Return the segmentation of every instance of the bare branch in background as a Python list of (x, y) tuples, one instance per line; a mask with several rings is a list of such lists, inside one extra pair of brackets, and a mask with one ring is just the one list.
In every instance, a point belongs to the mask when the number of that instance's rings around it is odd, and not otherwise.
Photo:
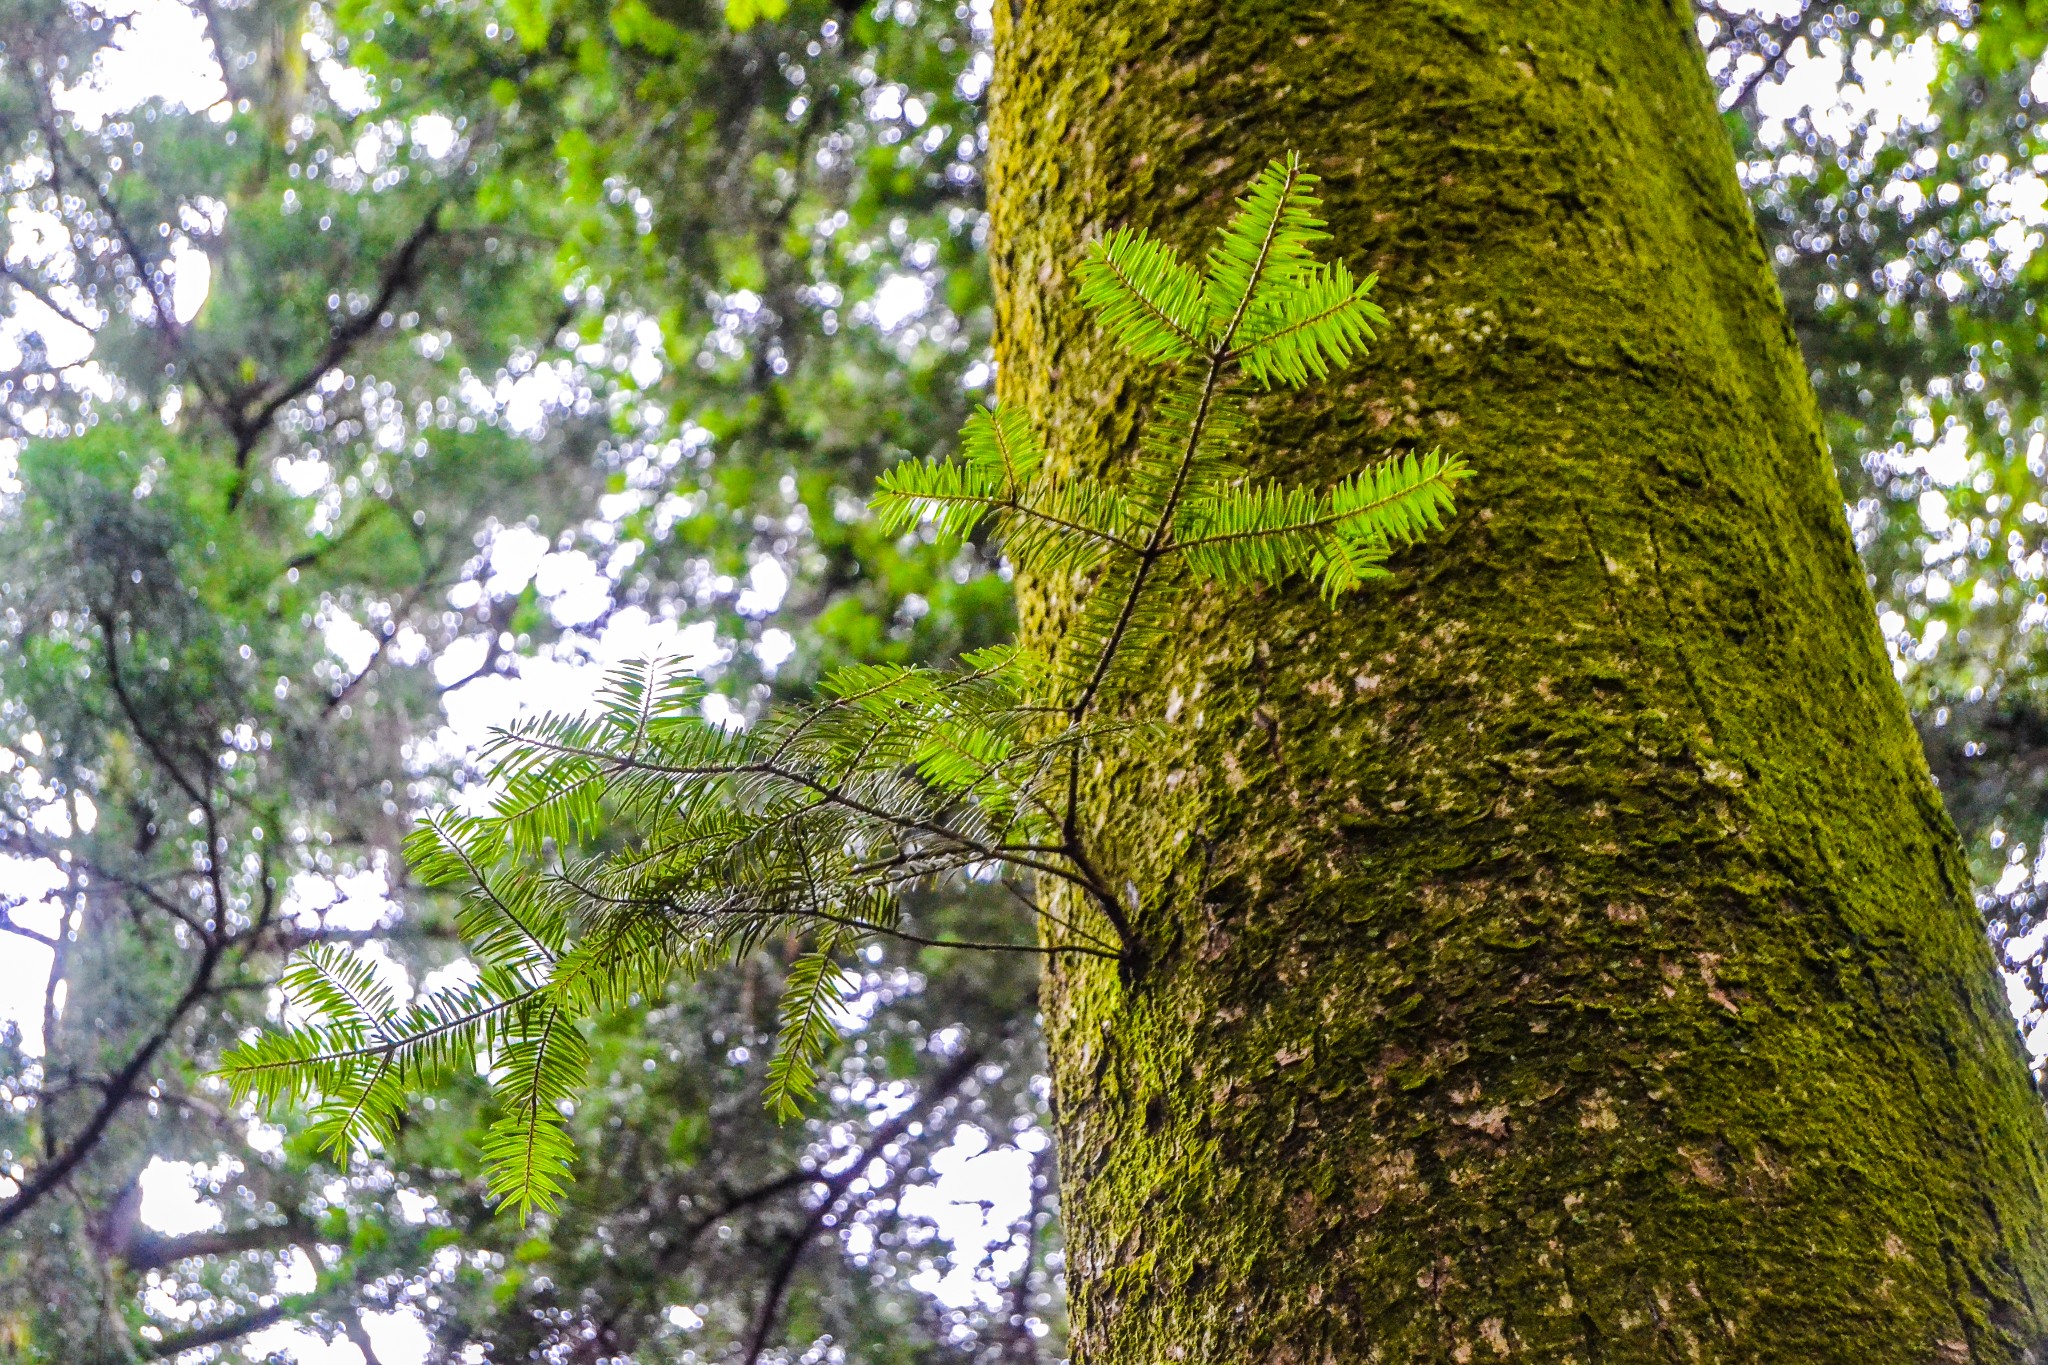
[(264, 1329), (281, 1321), (287, 1316), (288, 1309), (281, 1302), (214, 1325), (168, 1336), (148, 1347), (148, 1359), (169, 1359), (204, 1347), (220, 1345)]
[(381, 319), (402, 292), (419, 281), (422, 252), (438, 234), (442, 205), (434, 205), (384, 268), (377, 293), (367, 306), (335, 327), (318, 359), (296, 377), (262, 389), (224, 415), (234, 442), (234, 461), (238, 478), (227, 499), (230, 510), (237, 506), (246, 490), (248, 466), (255, 448), (279, 412), (313, 389), (322, 377), (344, 361), (355, 347), (382, 325)]
[(342, 1326), (345, 1335), (363, 1356), (364, 1365), (383, 1365), (362, 1321), (360, 1310), (345, 1313), (342, 1317)]
[(57, 946), (57, 939), (16, 923), (12, 920), (12, 911), (26, 903), (17, 897), (8, 897), (0, 903), (0, 932), (10, 933), (25, 938), (52, 949)]
[(208, 1231), (179, 1236), (168, 1236), (146, 1233), (136, 1237), (127, 1246), (110, 1248), (111, 1253), (121, 1256), (130, 1269), (139, 1271), (162, 1268), (182, 1259), (193, 1257), (231, 1256), (253, 1251), (275, 1251), (299, 1244), (309, 1236), (310, 1228), (300, 1223), (290, 1222), (284, 1224), (260, 1225), (240, 1229)]
[(115, 1119), (143, 1083), (154, 1062), (188, 1015), (212, 993), (215, 974), (233, 940), (226, 930), (228, 905), (220, 868), (221, 838), (218, 828), (218, 811), (208, 780), (195, 781), (184, 772), (158, 740), (155, 728), (146, 723), (124, 683), (112, 620), (103, 613), (98, 615), (109, 685), (136, 740), (171, 781), (192, 799), (202, 816), (207, 842), (205, 877), (211, 897), (211, 926), (200, 925), (201, 954), (184, 990), (156, 1028), (104, 1084), (101, 1101), (82, 1127), (60, 1146), (48, 1135), (45, 1160), (20, 1178), (15, 1196), (0, 1204), (0, 1230), (12, 1224), (62, 1184), (95, 1149)]
[(1022, 1239), (1025, 1257), (1006, 1295), (1007, 1320), (1001, 1358), (1012, 1365), (1037, 1365), (1040, 1358), (1037, 1339), (1030, 1330), (1030, 1300), (1039, 1233), (1048, 1219), (1048, 1198), (1052, 1149), (1049, 1143), (1033, 1154), (1028, 1178), (1030, 1194), (1028, 1205), (1012, 1240)]
[(793, 1235), (764, 1292), (743, 1353), (743, 1365), (759, 1365), (797, 1267), (825, 1225), (825, 1220), (839, 1208), (852, 1186), (873, 1161), (931, 1111), (951, 1099), (982, 1062), (984, 1054), (977, 1048), (966, 1049), (935, 1077), (925, 1095), (882, 1126), (843, 1171), (823, 1181), (824, 1190), (802, 1227)]
[(202, 19), (209, 43), (213, 49), (223, 88), (229, 104), (240, 104), (244, 96), (231, 66), (231, 49), (226, 41), (218, 10), (212, 0), (194, 0), (195, 7)]
[(82, 1128), (57, 1153), (20, 1178), (17, 1194), (0, 1205), (0, 1230), (12, 1224), (49, 1195), (93, 1151), (187, 1014), (207, 995), (227, 941), (216, 936), (207, 940), (197, 968), (183, 993), (159, 1025), (108, 1082), (106, 1095)]
[(0, 262), (0, 279), (15, 286), (72, 325), (88, 332), (96, 331), (97, 321), (83, 317), (61, 301), (45, 286), (31, 274), (4, 262)]
[(1758, 56), (1762, 64), (1736, 88), (1731, 98), (1724, 89), (1723, 110), (1736, 110), (1749, 105), (1763, 81), (1773, 74), (1785, 51), (1799, 38), (1812, 39), (1829, 25), (1833, 10), (1822, 4), (1806, 4), (1797, 15), (1777, 21), (1720, 4), (1717, 0), (1700, 0), (1699, 11), (1726, 27), (1730, 51)]

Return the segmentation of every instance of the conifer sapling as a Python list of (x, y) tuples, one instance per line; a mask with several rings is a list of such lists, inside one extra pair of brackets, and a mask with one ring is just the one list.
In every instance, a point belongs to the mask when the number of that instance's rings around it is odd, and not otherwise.
[[(1011, 406), (975, 412), (952, 459), (901, 464), (883, 476), (871, 506), (886, 529), (959, 541), (985, 527), (1019, 571), (1075, 583), (1079, 606), (1053, 650), (981, 649), (942, 669), (861, 664), (831, 672), (817, 702), (774, 710), (746, 729), (707, 721), (699, 679), (654, 661), (610, 676), (589, 715), (540, 717), (499, 732), (486, 755), (498, 787), (486, 814), (428, 816), (406, 846), (422, 879), (465, 889), (460, 927), (480, 975), (472, 984), (425, 993), (401, 1007), (363, 957), (328, 945), (301, 954), (283, 984), (306, 1021), (265, 1033), (231, 1051), (223, 1066), (236, 1094), (272, 1107), (313, 1098), (318, 1136), (338, 1155), (391, 1136), (408, 1095), (461, 1066), (487, 1065), (498, 1108), (484, 1150), (492, 1193), (522, 1213), (555, 1210), (574, 1158), (565, 1118), (587, 1066), (579, 1020), (779, 941), (803, 945), (788, 969), (766, 1102), (787, 1117), (815, 1087), (849, 983), (844, 964), (861, 941), (883, 935), (923, 944), (1141, 960), (1130, 912), (1100, 873), (1076, 809), (1079, 766), (1104, 743), (1148, 722), (1128, 695), (1171, 642), (1171, 622), (1200, 581), (1239, 586), (1306, 577), (1331, 601), (1379, 576), (1391, 551), (1440, 527), (1465, 464), (1436, 451), (1388, 458), (1323, 491), (1254, 480), (1235, 460), (1243, 388), (1298, 388), (1354, 361), (1384, 320), (1364, 280), (1311, 252), (1325, 234), (1310, 176), (1293, 156), (1263, 170), (1199, 270), (1144, 233), (1121, 228), (1090, 247), (1079, 269), (1080, 297), (1125, 352), (1167, 372), (1135, 457), (1109, 479), (1054, 472), (1028, 413)], [(1004, 878), (1024, 896), (1063, 883), (1067, 917), (1039, 903), (1041, 945), (967, 943), (919, 936), (901, 915), (905, 892)]]

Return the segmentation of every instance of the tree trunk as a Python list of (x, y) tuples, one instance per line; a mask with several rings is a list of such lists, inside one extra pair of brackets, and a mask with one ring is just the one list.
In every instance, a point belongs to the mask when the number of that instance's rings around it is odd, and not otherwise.
[[(1004, 399), (1029, 404), (1060, 458), (1111, 466), (1129, 447), (1148, 387), (1079, 313), (1067, 272), (1088, 235), (1134, 221), (1198, 252), (1260, 163), (1295, 146), (1322, 177), (1337, 251), (1380, 275), (1391, 322), (1375, 357), (1332, 383), (1256, 403), (1250, 460), (1259, 471), (1326, 485), (1382, 452), (1447, 445), (1477, 466), (1449, 538), (1398, 559), (1398, 580), (1326, 610), (1308, 589), (1203, 596), (1151, 700), (1169, 731), (1097, 766), (1084, 785), (1093, 838), (1140, 897), (1150, 964), (1131, 974), (1073, 961), (1045, 988), (1079, 1364), (1490, 1361), (2048, 1361), (2048, 1132), (1974, 907), (1964, 865), (1891, 676), (1793, 337), (1733, 170), (1687, 10), (1651, 0), (1000, 0), (990, 182)], [(1024, 584), (1026, 630), (1056, 630), (1061, 585)]]

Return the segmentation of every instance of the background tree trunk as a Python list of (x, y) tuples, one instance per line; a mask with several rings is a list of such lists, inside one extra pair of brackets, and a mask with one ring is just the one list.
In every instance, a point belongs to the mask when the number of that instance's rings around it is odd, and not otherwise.
[[(1197, 251), (1261, 162), (1293, 145), (1323, 177), (1337, 248), (1381, 275), (1391, 324), (1375, 358), (1335, 383), (1258, 403), (1253, 455), (1260, 472), (1327, 484), (1383, 451), (1453, 445), (1478, 467), (1450, 540), (1400, 560), (1399, 581), (1326, 611), (1308, 590), (1204, 599), (1152, 701), (1174, 720), (1168, 739), (1099, 766), (1086, 784), (1096, 838), (1146, 899), (1141, 925), (1156, 957), (1134, 980), (1080, 961), (1051, 974), (1045, 1000), (1056, 1085), (1077, 1361), (1097, 1365), (1192, 1361), (2014, 1361), (2048, 1359), (2047, 1133), (1950, 830), (1892, 681), (1794, 340), (1731, 165), (1687, 9), (1648, 0), (1333, 0), (1319, 7), (1240, 0), (1001, 0), (990, 182), (1003, 396), (1037, 412), (1060, 459), (1113, 462), (1128, 446), (1148, 389), (1080, 316), (1066, 272), (1088, 234), (1137, 221)], [(1025, 584), (1026, 629), (1057, 629), (1062, 585)]]

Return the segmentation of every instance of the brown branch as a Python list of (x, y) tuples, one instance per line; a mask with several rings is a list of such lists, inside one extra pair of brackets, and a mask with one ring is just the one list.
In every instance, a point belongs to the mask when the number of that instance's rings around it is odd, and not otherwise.
[(288, 559), (281, 568), (284, 573), (313, 566), (330, 554), (342, 548), (369, 526), (380, 513), (387, 511), (404, 519), (389, 499), (374, 499), (361, 508), (348, 525), (335, 535), (321, 537), (317, 542)]
[[(1123, 960), (1123, 954), (1105, 945), (1019, 943), (988, 940), (938, 939), (848, 915), (836, 914), (813, 906), (794, 910), (774, 905), (751, 907), (729, 903), (718, 908), (689, 912), (691, 917), (704, 920), (720, 918), (800, 918), (817, 920), (921, 947), (1056, 956), (1067, 952), (1117, 961)], [(556, 872), (548, 879), (566, 885), (588, 900), (604, 902), (623, 909), (638, 909), (647, 903), (632, 897), (610, 895), (566, 873)], [(466, 855), (461, 855), (477, 885), (509, 915), (513, 912), (492, 892), (482, 872)], [(898, 884), (922, 879), (932, 874), (928, 869), (915, 869), (899, 879), (878, 878), (869, 885), (891, 889)]]
[(298, 1244), (308, 1235), (309, 1229), (296, 1221), (282, 1224), (258, 1225), (240, 1229), (208, 1231), (179, 1236), (143, 1235), (118, 1252), (130, 1270), (141, 1271), (159, 1269), (186, 1258), (240, 1255), (245, 1252), (278, 1250)]
[(661, 777), (691, 778), (759, 775), (774, 778), (824, 798), (825, 802), (905, 832), (933, 837), (975, 855), (980, 860), (1021, 867), (1071, 883), (1106, 901), (1109, 895), (1104, 886), (1070, 870), (987, 843), (928, 819), (900, 815), (847, 794), (842, 786), (829, 785), (801, 771), (772, 761), (757, 761), (719, 765), (683, 765), (657, 762), (523, 734), (521, 740), (531, 746), (559, 756), (584, 759), (609, 768), (611, 773), (642, 772)]
[[(323, 704), (322, 715), (332, 714), (381, 666), (400, 629), (431, 587), (439, 582), (450, 556), (444, 550), (426, 568), (421, 578), (390, 611), (375, 632), (376, 645), (367, 663), (343, 685), (331, 691)], [(493, 609), (489, 619), (492, 628), (484, 662), (476, 671), (453, 683), (438, 686), (436, 696), (444, 695), (494, 667), (504, 654), (499, 641), (517, 603), (517, 598), (508, 598)]]
[(341, 944), (361, 946), (373, 943), (406, 942), (463, 942), (461, 935), (451, 924), (427, 922), (405, 919), (391, 924), (364, 929), (304, 928), (292, 925), (282, 926), (273, 944), (277, 950), (288, 955), (315, 944)]
[(54, 166), (61, 166), (75, 182), (84, 186), (104, 217), (126, 260), (149, 299), (160, 327), (174, 344), (182, 340), (182, 329), (178, 323), (171, 302), (164, 294), (159, 281), (160, 270), (141, 249), (140, 243), (95, 174), (72, 151), (52, 111), (37, 99), (37, 122), (50, 147)]
[(12, 910), (21, 903), (17, 901), (13, 904), (0, 903), (0, 931), (17, 935), (54, 950), (59, 942), (56, 938), (15, 923), (12, 918)]
[(226, 840), (220, 835), (219, 812), (212, 796), (211, 768), (198, 785), (186, 777), (157, 740), (127, 690), (119, 665), (119, 653), (111, 617), (104, 613), (95, 613), (102, 630), (109, 684), (132, 731), (143, 746), (199, 808), (206, 841), (206, 861), (202, 870), (209, 888), (212, 910), (212, 922), (195, 927), (210, 948), (226, 934), (228, 901), (221, 871), (221, 858)]
[[(236, 961), (236, 966), (245, 966), (276, 924), (279, 905), (279, 886), (275, 871), (275, 862), (278, 839), (259, 839), (257, 885), (259, 889), (257, 912), (243, 939)], [(275, 831), (285, 823), (274, 807), (258, 812), (265, 826)]]
[(1037, 1340), (1029, 1329), (1029, 1301), (1038, 1236), (1044, 1221), (1051, 1147), (1049, 1143), (1033, 1154), (1030, 1172), (1030, 1201), (1020, 1223), (1025, 1256), (1007, 1295), (1008, 1331), (1001, 1357), (1018, 1365), (1036, 1365), (1040, 1358)]
[(0, 262), (0, 279), (20, 289), (71, 325), (89, 333), (95, 332), (97, 328), (95, 324), (82, 318), (55, 297), (51, 291), (30, 276)]
[(343, 1332), (363, 1356), (365, 1365), (382, 1365), (361, 1318), (360, 1308), (346, 1314), (342, 1320)]
[(962, 1052), (937, 1076), (921, 1102), (908, 1107), (881, 1127), (842, 1172), (823, 1181), (824, 1193), (801, 1228), (794, 1234), (766, 1289), (749, 1335), (742, 1365), (759, 1365), (795, 1271), (828, 1217), (840, 1207), (853, 1184), (878, 1155), (933, 1109), (951, 1099), (984, 1059), (981, 1050), (972, 1047)]
[(215, 4), (210, 0), (195, 0), (195, 6), (202, 18), (209, 41), (213, 47), (227, 101), (232, 105), (238, 105), (243, 96), (231, 66), (231, 52)]
[(193, 1350), (226, 1343), (276, 1324), (287, 1316), (287, 1308), (280, 1303), (213, 1325), (165, 1337), (147, 1346), (146, 1357), (150, 1359), (169, 1359)]
[[(45, 1056), (56, 1048), (57, 1027), (60, 1008), (59, 993), (66, 979), (71, 942), (68, 930), (81, 899), (81, 869), (78, 859), (65, 862), (66, 892), (55, 933), (51, 943), (51, 956), (45, 980), (42, 1007), (42, 1037)], [(78, 814), (75, 789), (66, 796), (71, 830), (76, 830)], [(54, 1140), (51, 1125), (44, 1123), (44, 1157), (50, 1154)]]
[(346, 359), (355, 346), (381, 326), (381, 319), (400, 293), (418, 281), (420, 256), (428, 243), (438, 234), (442, 205), (437, 203), (430, 209), (387, 266), (371, 304), (333, 328), (327, 344), (313, 365), (226, 417), (235, 446), (236, 481), (227, 500), (230, 511), (238, 505), (247, 488), (248, 464), (256, 446), (279, 412), (314, 388), (322, 377)]
[(1792, 21), (1786, 23), (1782, 37), (1767, 37), (1771, 22), (1758, 16), (1734, 13), (1717, 4), (1707, 4), (1703, 6), (1713, 16), (1729, 24), (1731, 39), (1741, 34), (1762, 62), (1758, 70), (1751, 74), (1724, 107), (1724, 112), (1740, 109), (1751, 101), (1764, 79), (1771, 74), (1775, 64), (1795, 39), (1813, 36), (1814, 27), (1833, 12), (1827, 6), (1809, 2)]
[[(0, 815), (25, 827), (18, 830), (0, 829), (0, 850), (15, 852), (20, 856), (43, 859), (55, 863), (65, 862), (61, 852), (72, 854), (71, 866), (100, 882), (138, 896), (165, 913), (183, 923), (197, 935), (205, 937), (204, 925), (170, 898), (140, 878), (118, 871), (103, 863), (79, 857), (75, 849), (60, 850), (26, 833), (27, 818), (14, 808), (0, 808)], [(192, 876), (189, 871), (176, 876)], [(58, 943), (65, 942), (60, 933)]]
[[(677, 1272), (685, 1264), (697, 1241), (711, 1228), (728, 1217), (796, 1190), (816, 1179), (815, 1171), (799, 1167), (737, 1194), (728, 1197), (715, 1207), (698, 1216), (676, 1239), (663, 1247), (655, 1258), (652, 1274), (644, 1279), (638, 1287), (651, 1293), (657, 1290), (662, 1279)], [(608, 1348), (620, 1345), (619, 1325), (629, 1306), (626, 1302), (616, 1302), (611, 1310), (597, 1322), (593, 1342)]]
[(125, 1106), (140, 1080), (188, 1012), (209, 992), (212, 976), (226, 946), (223, 938), (209, 937), (192, 980), (161, 1024), (108, 1082), (105, 1097), (84, 1126), (59, 1153), (40, 1165), (32, 1174), (25, 1174), (15, 1195), (0, 1206), (0, 1229), (7, 1228), (58, 1187), (98, 1144), (121, 1109)]
[(131, 729), (140, 743), (178, 788), (203, 810), (211, 805), (210, 799), (184, 772), (163, 747), (157, 735), (157, 727), (147, 724), (127, 689), (120, 665), (114, 621), (108, 613), (96, 611), (94, 615), (100, 628), (110, 687)]
[[(220, 394), (201, 363), (186, 345), (185, 330), (176, 317), (173, 302), (166, 294), (159, 278), (161, 272), (148, 258), (126, 220), (96, 175), (73, 153), (55, 114), (39, 88), (36, 92), (36, 122), (50, 148), (52, 159), (51, 188), (61, 195), (61, 183), (64, 173), (83, 186), (99, 209), (150, 304), (162, 338), (183, 363), (191, 379), (209, 405), (219, 411), (222, 407)], [(73, 249), (81, 258), (93, 259), (95, 252), (79, 249), (74, 233)]]
[(730, 1197), (716, 1207), (700, 1215), (673, 1244), (663, 1249), (656, 1262), (657, 1272), (672, 1272), (702, 1235), (718, 1223), (754, 1205), (765, 1202), (810, 1183), (815, 1179), (815, 1172), (799, 1167)]
[(186, 1015), (210, 994), (214, 975), (231, 940), (224, 932), (227, 909), (219, 870), (220, 854), (216, 809), (210, 794), (192, 783), (157, 742), (153, 728), (145, 725), (121, 676), (111, 619), (98, 615), (107, 655), (110, 685), (138, 741), (202, 810), (208, 842), (207, 875), (213, 899), (214, 931), (201, 935), (203, 949), (191, 980), (158, 1027), (107, 1082), (101, 1102), (84, 1125), (61, 1150), (56, 1150), (31, 1174), (24, 1174), (13, 1197), (0, 1205), (0, 1230), (8, 1227), (56, 1189), (96, 1147)]

